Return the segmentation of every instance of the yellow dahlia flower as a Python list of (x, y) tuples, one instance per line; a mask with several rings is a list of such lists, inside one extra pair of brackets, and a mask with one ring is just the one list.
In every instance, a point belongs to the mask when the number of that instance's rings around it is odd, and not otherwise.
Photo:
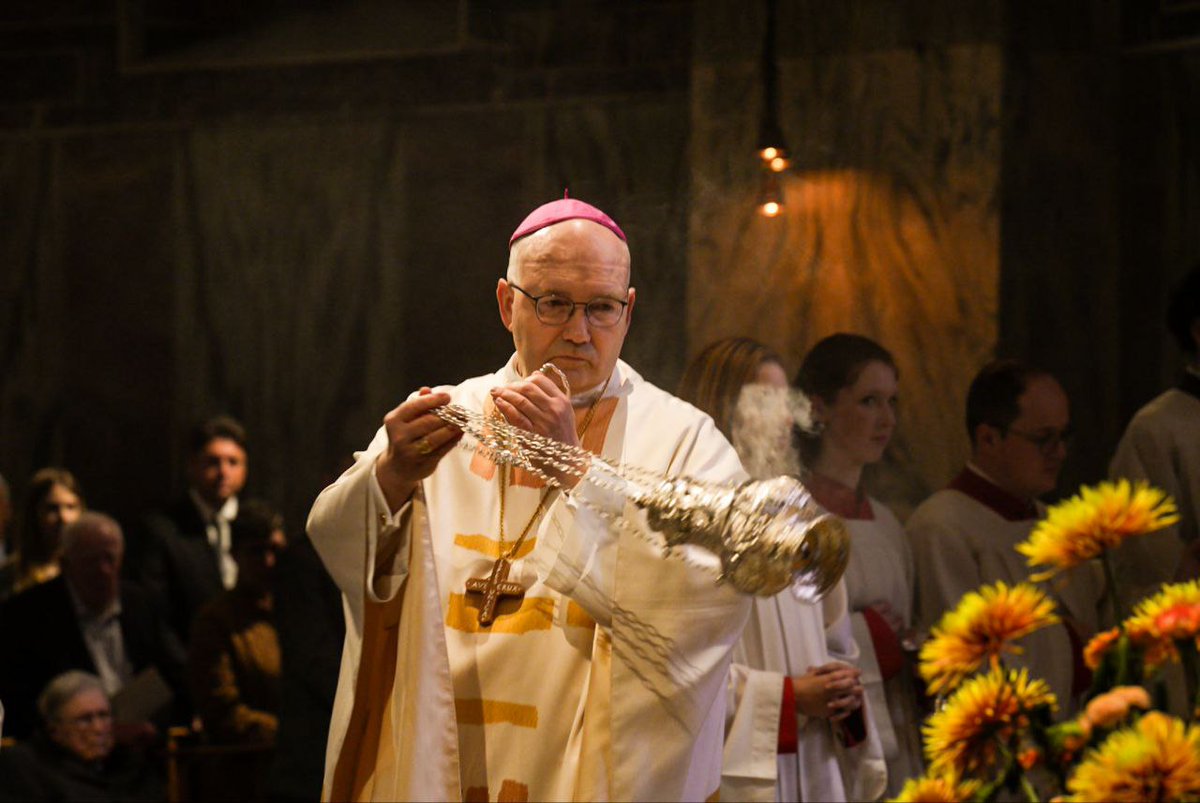
[(965, 594), (954, 610), (945, 613), (921, 648), (919, 671), (928, 684), (929, 693), (937, 695), (951, 690), (988, 661), (994, 668), (1004, 652), (1019, 654), (1023, 648), (1010, 643), (1040, 628), (1057, 623), (1059, 619), (1054, 612), (1054, 603), (1040, 590), (1027, 582), (1011, 587), (1002, 582)]
[(1105, 481), (1094, 487), (1083, 486), (1079, 494), (1050, 508), (1045, 519), (1038, 524), (1027, 539), (1015, 548), (1027, 558), (1029, 566), (1047, 566), (1052, 568), (1032, 578), (1039, 581), (1097, 556), (1104, 550), (1117, 546), (1129, 537), (1150, 533), (1171, 525), (1179, 520), (1174, 501), (1163, 492), (1141, 481), (1134, 485), (1123, 479), (1113, 483)]
[(925, 776), (907, 780), (894, 803), (962, 803), (972, 800), (982, 785), (978, 780), (961, 780), (953, 773), (940, 776)]
[(1200, 798), (1200, 726), (1189, 725), (1155, 710), (1143, 716), (1134, 726), (1116, 731), (1096, 749), (1088, 752), (1066, 784), (1074, 801), (1170, 801), (1193, 800)]
[(1042, 706), (1056, 707), (1056, 700), (1046, 683), (1039, 679), (1030, 680), (1026, 669), (1004, 671), (994, 667), (989, 673), (976, 676), (964, 682), (939, 711), (930, 716), (923, 728), (925, 739), (925, 750), (931, 774), (950, 772), (971, 775), (996, 764), (997, 740), (1007, 744), (1019, 731), (1029, 727), (1029, 713)]

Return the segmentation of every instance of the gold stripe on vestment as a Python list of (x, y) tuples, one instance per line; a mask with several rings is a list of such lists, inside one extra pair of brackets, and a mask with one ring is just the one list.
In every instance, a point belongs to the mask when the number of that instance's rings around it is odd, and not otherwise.
[(456, 719), (459, 724), (478, 725), (505, 723), (520, 727), (536, 728), (538, 723), (538, 712), (535, 706), (495, 700), (473, 698), (469, 699), (455, 698)]
[(529, 791), (528, 786), (510, 779), (504, 779), (501, 786), (497, 799), (497, 803), (526, 803), (529, 799)]
[[(529, 796), (528, 785), (509, 779), (504, 779), (497, 797), (497, 803), (527, 803)], [(463, 797), (464, 803), (490, 803), (490, 795), (487, 786), (473, 786), (466, 789)]]
[(479, 609), (472, 600), (461, 594), (451, 593), (445, 620), (446, 627), (465, 633), (490, 632), (518, 635), (530, 632), (549, 630), (553, 625), (554, 600), (546, 597), (525, 597), (516, 611), (509, 613), (500, 613), (488, 627), (481, 627), (479, 623)]
[[(479, 534), (456, 534), (454, 541), (456, 546), (484, 555), (489, 558), (494, 559), (500, 558), (503, 550), (506, 554), (511, 548), (511, 543), (506, 542), (502, 545), (498, 540)], [(521, 544), (514, 555), (505, 557), (511, 561), (526, 557), (533, 549), (536, 544), (536, 537), (532, 537)]]
[(593, 629), (595, 628), (596, 624), (593, 618), (581, 607), (573, 601), (569, 600), (566, 615), (566, 626)]

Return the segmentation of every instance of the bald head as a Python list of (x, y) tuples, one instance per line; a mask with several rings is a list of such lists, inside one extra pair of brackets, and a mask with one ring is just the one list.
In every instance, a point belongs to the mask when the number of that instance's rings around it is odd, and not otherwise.
[(630, 253), (626, 242), (605, 226), (587, 219), (571, 219), (545, 227), (514, 242), (510, 249), (507, 277), (521, 285), (528, 270), (553, 269), (569, 261), (587, 273), (593, 271), (617, 277), (627, 290), (630, 280)]
[(119, 577), (124, 551), (124, 541), (121, 529), (116, 521), (103, 513), (89, 511), (84, 513), (64, 530), (62, 538), (62, 572), (68, 583), (85, 607), (94, 612), (102, 612), (119, 597)]

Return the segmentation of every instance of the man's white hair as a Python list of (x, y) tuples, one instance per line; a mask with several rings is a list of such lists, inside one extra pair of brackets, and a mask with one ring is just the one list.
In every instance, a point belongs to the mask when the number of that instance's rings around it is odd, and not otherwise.
[(61, 537), (61, 548), (64, 555), (70, 555), (81, 537), (87, 533), (98, 531), (115, 535), (124, 548), (124, 539), (122, 529), (116, 520), (106, 514), (95, 511), (84, 511), (77, 520), (68, 525), (64, 530)]
[(93, 689), (107, 696), (100, 678), (90, 673), (78, 670), (70, 670), (55, 677), (47, 684), (37, 699), (37, 709), (46, 725), (56, 723), (63, 708), (74, 698), (80, 694)]

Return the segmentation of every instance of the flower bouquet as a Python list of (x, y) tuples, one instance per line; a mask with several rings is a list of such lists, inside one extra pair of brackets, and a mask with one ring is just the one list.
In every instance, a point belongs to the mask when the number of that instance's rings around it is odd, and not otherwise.
[[(1079, 494), (1051, 508), (1046, 517), (1017, 548), (1040, 573), (1013, 587), (1000, 582), (967, 594), (932, 630), (919, 655), (919, 672), (940, 704), (923, 726), (927, 774), (907, 782), (898, 801), (986, 801), (997, 797), (1081, 801), (1153, 801), (1200, 800), (1200, 658), (1200, 581), (1165, 585), (1127, 614), (1120, 601), (1109, 551), (1128, 538), (1153, 533), (1178, 521), (1174, 502), (1157, 489), (1124, 480), (1082, 488)], [(1115, 628), (1095, 636), (1084, 650), (1084, 660), (1094, 673), (1085, 708), (1074, 718), (1055, 722), (1058, 702), (1045, 681), (1004, 665), (1006, 656), (1021, 654), (1020, 638), (1060, 621), (1054, 601), (1035, 584), (1095, 557), (1103, 563)], [(1181, 719), (1155, 709), (1165, 707), (1161, 672), (1171, 662), (1182, 663), (1187, 685), (1187, 718)]]

